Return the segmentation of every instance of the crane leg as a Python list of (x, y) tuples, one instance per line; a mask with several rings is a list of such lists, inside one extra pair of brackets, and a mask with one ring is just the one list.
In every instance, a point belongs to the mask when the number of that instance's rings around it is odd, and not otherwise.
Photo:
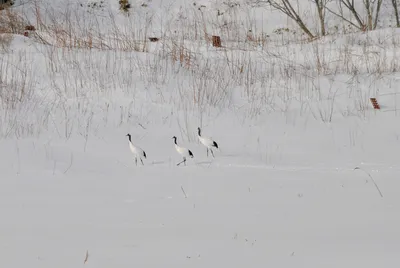
[(186, 166), (186, 159), (184, 156), (183, 161), (180, 162), (176, 165), (178, 166), (182, 163), (184, 163)]
[(212, 149), (210, 149), (211, 152), (213, 157), (215, 158), (214, 154), (213, 153)]

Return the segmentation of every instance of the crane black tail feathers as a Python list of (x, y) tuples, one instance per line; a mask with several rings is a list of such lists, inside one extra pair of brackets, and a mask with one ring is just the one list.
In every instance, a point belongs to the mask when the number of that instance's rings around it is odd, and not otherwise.
[(146, 160), (147, 156), (145, 152), (143, 150), (143, 155)]
[(214, 140), (213, 145), (213, 146), (217, 148), (218, 150), (218, 145)]
[(194, 157), (193, 153), (189, 150), (188, 151), (189, 155), (192, 159)]

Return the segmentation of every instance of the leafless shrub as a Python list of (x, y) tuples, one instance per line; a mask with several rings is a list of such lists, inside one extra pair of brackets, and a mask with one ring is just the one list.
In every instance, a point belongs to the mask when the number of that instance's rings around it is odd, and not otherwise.
[[(362, 2), (363, 4), (361, 10), (357, 7), (357, 3), (353, 0), (340, 0), (337, 2), (338, 11), (334, 11), (332, 8), (328, 8), (327, 7), (328, 11), (359, 29), (363, 31), (376, 29), (378, 21), (383, 0), (363, 0)], [(343, 11), (345, 10), (349, 11), (351, 15), (351, 18)], [(363, 19), (365, 13), (366, 15), (366, 19)], [(355, 22), (351, 19), (354, 18)]]
[[(307, 25), (299, 12), (299, 7), (298, 2), (293, 1), (289, 0), (268, 0), (264, 1), (255, 1), (259, 3), (263, 2), (266, 3), (275, 9), (281, 12), (294, 21), (300, 28), (308, 37), (309, 39), (313, 39), (316, 37), (315, 36)], [(320, 16), (322, 17), (320, 17), (323, 21), (322, 25), (323, 32), (325, 32), (324, 23), (324, 6), (322, 1), (318, 0), (315, 1), (317, 8), (321, 11)]]

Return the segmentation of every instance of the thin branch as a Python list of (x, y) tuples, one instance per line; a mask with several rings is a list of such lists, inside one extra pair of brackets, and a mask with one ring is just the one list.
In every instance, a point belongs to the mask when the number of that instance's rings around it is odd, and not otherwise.
[(182, 185), (181, 188), (181, 189), (185, 197), (186, 199), (187, 197), (186, 193), (183, 187)]
[(310, 39), (314, 39), (314, 36), (308, 28), (302, 19), (299, 14), (294, 8), (292, 4), (291, 5), (290, 0), (279, 0), (281, 1), (273, 0), (268, 0), (267, 3), (272, 7), (283, 13), (296, 22), (297, 24), (305, 34), (307, 34)]
[(73, 162), (73, 153), (71, 153), (70, 162), (70, 164), (64, 172), (64, 174), (66, 174), (72, 166)]
[(354, 168), (354, 170), (360, 170), (367, 174), (372, 181), (374, 183), (375, 187), (379, 193), (382, 198), (383, 198), (383, 195), (380, 189), (373, 178), (370, 174), (370, 173), (367, 172), (359, 167), (355, 167), (357, 168)]
[(88, 260), (89, 254), (87, 249), (85, 256), (84, 263), (85, 265)]
[(353, 26), (356, 27), (356, 28), (361, 30), (363, 28), (359, 26), (354, 23), (343, 16), (344, 15), (339, 14), (327, 7), (326, 8), (327, 10), (334, 15), (340, 18), (349, 23)]

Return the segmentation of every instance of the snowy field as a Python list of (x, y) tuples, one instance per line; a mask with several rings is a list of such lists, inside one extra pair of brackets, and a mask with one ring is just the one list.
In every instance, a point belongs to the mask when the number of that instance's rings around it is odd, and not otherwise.
[[(369, 32), (337, 32), (309, 43), (291, 31), (278, 35), (275, 30), (284, 27), (295, 30), (295, 25), (280, 14), (245, 1), (235, 1), (241, 6), (232, 6), (216, 1), (199, 1), (195, 4), (184, 1), (132, 1), (132, 14), (128, 17), (119, 12), (117, 0), (93, 1), (17, 1), (12, 10), (38, 28), (28, 37), (18, 34), (0, 34), (0, 267), (14, 268), (131, 267), (307, 267), (341, 268), (400, 267), (400, 106), (400, 30), (388, 27), (394, 17), (383, 12), (380, 29)], [(209, 156), (197, 136), (197, 127), (218, 143), (219, 149)], [(145, 150), (147, 158), (136, 166), (128, 144), (128, 133), (132, 134), (132, 141)], [(175, 150), (173, 136), (177, 137), (178, 144), (190, 149), (195, 157), (177, 167), (182, 158)], [(220, 34), (225, 47), (213, 48), (204, 37), (204, 27), (211, 34)], [(268, 34), (268, 40), (249, 41), (246, 37), (249, 28), (260, 38)], [(335, 29), (341, 22), (329, 16), (328, 29)], [(369, 101), (374, 96), (382, 107), (375, 111)], [(160, 42), (145, 41), (153, 36), (162, 38)], [(1, 10), (3, 18), (12, 18)], [(215, 16), (216, 9), (225, 15)], [(197, 12), (202, 4), (203, 14)]]

